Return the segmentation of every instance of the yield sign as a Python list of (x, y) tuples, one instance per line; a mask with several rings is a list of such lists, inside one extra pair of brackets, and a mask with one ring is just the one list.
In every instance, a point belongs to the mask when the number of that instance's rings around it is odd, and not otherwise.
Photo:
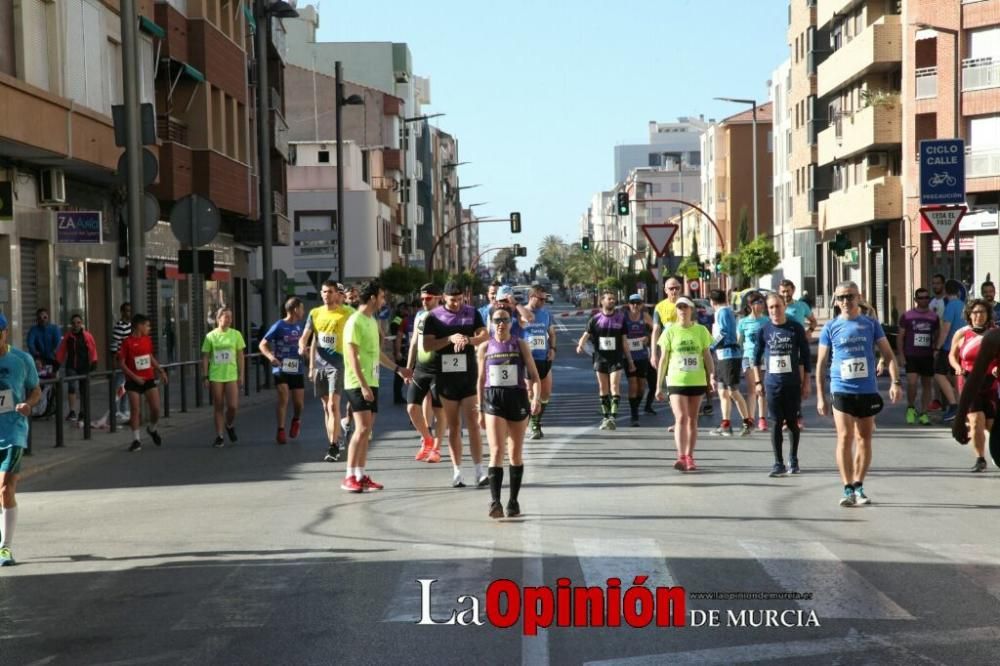
[(664, 256), (671, 241), (678, 228), (677, 224), (642, 224), (641, 228), (644, 234), (656, 252), (657, 256)]
[(959, 224), (961, 219), (967, 211), (967, 207), (963, 205), (958, 206), (938, 207), (920, 207), (920, 214), (931, 230), (941, 243), (942, 247), (946, 245), (959, 228)]

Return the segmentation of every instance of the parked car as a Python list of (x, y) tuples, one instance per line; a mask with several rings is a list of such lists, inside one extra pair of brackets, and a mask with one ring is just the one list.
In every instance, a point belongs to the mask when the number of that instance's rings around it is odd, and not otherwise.
[(715, 317), (714, 314), (714, 310), (709, 300), (699, 298), (695, 298), (693, 301), (695, 305), (697, 322), (702, 325), (711, 328), (714, 324)]

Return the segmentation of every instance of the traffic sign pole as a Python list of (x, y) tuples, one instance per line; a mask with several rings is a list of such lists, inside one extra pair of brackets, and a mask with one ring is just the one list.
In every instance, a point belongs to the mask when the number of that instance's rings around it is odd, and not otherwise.
[[(921, 206), (948, 206), (954, 204), (964, 207), (966, 200), (965, 159), (965, 141), (957, 137), (958, 128), (956, 124), (956, 138), (948, 139), (922, 140), (919, 145), (919, 166), (920, 200)], [(960, 245), (957, 219), (954, 233), (955, 241), (953, 278), (961, 281), (960, 268)], [(933, 229), (932, 217), (925, 216), (923, 207), (921, 213)], [(942, 250), (945, 250), (946, 241), (942, 241)]]

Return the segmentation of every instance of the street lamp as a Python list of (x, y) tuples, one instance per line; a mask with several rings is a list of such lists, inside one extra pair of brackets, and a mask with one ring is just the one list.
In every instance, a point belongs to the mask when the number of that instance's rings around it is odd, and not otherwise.
[[(404, 117), (400, 120), (403, 126), (401, 141), (402, 146), (401, 151), (401, 164), (402, 180), (407, 199), (402, 207), (402, 225), (405, 230), (408, 225), (408, 217), (407, 213), (412, 196), (410, 195), (409, 178), (407, 172), (407, 166), (406, 157), (408, 141), (408, 133), (405, 126), (409, 123), (423, 121), (447, 115), (440, 111), (439, 113), (427, 114), (411, 117)], [(411, 253), (416, 254), (416, 245), (415, 242), (411, 245)]]
[(344, 87), (341, 61), (335, 61), (335, 111), (336, 153), (337, 221), (338, 282), (345, 282), (346, 254), (344, 250), (344, 230), (346, 217), (344, 208), (343, 179), (344, 166), (342, 151), (342, 108), (346, 105), (364, 105), (364, 99), (358, 95), (344, 96)]
[(453, 168), (471, 163), (472, 162), (466, 161), (457, 162), (446, 163), (440, 166), (443, 169)]
[(759, 232), (758, 227), (758, 174), (757, 137), (757, 107), (756, 100), (752, 99), (747, 99), (723, 97), (716, 97), (715, 100), (751, 105), (752, 109), (752, 168), (753, 190), (753, 211), (754, 239), (758, 236)]

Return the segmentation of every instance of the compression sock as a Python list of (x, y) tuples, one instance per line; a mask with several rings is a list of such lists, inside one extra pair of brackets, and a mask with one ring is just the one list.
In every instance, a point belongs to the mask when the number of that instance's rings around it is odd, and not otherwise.
[(612, 395), (611, 397), (610, 414), (612, 418), (617, 416), (620, 400), (620, 396), (616, 395)]
[[(512, 465), (509, 466), (510, 474), (510, 501), (517, 502), (520, 489), (523, 477), (524, 469), (524, 464), (518, 466)], [(502, 475), (502, 467), (501, 470)]]
[(608, 395), (600, 395), (602, 417), (608, 418), (610, 413), (611, 397)]
[[(496, 502), (500, 502), (501, 494), (501, 489), (503, 481), (504, 471), (502, 466), (498, 467), (488, 467), (488, 476), (491, 495), (492, 500)], [(512, 469), (512, 484), (513, 482), (513, 467)]]

